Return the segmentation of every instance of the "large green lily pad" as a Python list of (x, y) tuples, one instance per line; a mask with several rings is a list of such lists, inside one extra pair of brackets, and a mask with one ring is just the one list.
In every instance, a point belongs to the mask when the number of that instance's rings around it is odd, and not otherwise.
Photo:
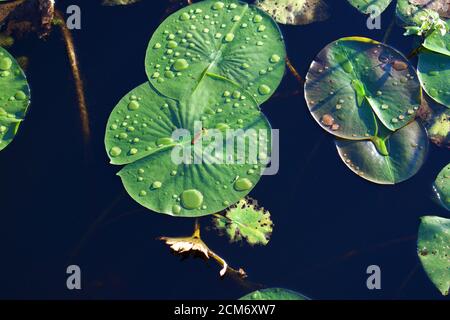
[(424, 95), (424, 99), (419, 111), (419, 116), (422, 122), (427, 130), (428, 136), (432, 142), (438, 146), (443, 147), (450, 148), (450, 109), (442, 105), (437, 103), (426, 95)]
[(269, 288), (255, 291), (248, 294), (240, 298), (239, 300), (310, 300), (309, 298), (301, 294), (291, 290), (280, 288)]
[(17, 62), (4, 48), (0, 47), (0, 150), (4, 149), (13, 139), (16, 134), (20, 124), (24, 120), (30, 101), (30, 90), (25, 75)]
[(450, 56), (445, 55), (433, 52), (424, 49), (419, 55), (418, 70), (418, 75), (424, 89), (429, 96), (439, 103), (445, 105), (446, 107), (450, 107)]
[(443, 207), (450, 211), (450, 164), (449, 164), (441, 170), (436, 179), (434, 185), (434, 189), (437, 197), (439, 201)]
[(260, 8), (269, 14), (279, 23), (293, 25), (304, 25), (325, 20), (329, 18), (330, 14), (330, 8), (324, 0), (257, 0), (255, 4)]
[(145, 66), (147, 74), (152, 84), (160, 93), (175, 99), (180, 99), (187, 95), (191, 95), (200, 85), (206, 75), (219, 78), (239, 86), (241, 91), (248, 91), (252, 97), (260, 104), (268, 99), (273, 93), (280, 83), (285, 71), (285, 58), (286, 54), (283, 39), (277, 24), (269, 15), (254, 6), (241, 2), (229, 0), (218, 1), (206, 0), (186, 7), (169, 16), (158, 28), (151, 39), (147, 51)]
[(410, 178), (417, 173), (425, 162), (429, 144), (427, 134), (424, 128), (419, 122), (415, 121), (393, 133), (388, 134), (384, 139), (388, 155), (384, 155), (380, 154), (372, 141), (356, 141), (337, 139), (336, 144), (340, 157), (350, 169), (364, 179), (380, 184), (395, 184), (401, 182)]
[[(270, 125), (253, 99), (239, 88), (228, 81), (206, 75), (193, 95), (179, 102), (167, 98), (157, 93), (149, 83), (145, 83), (133, 90), (122, 99), (111, 113), (106, 133), (105, 144), (112, 163), (126, 165), (118, 174), (131, 197), (145, 207), (157, 212), (173, 215), (194, 217), (218, 212), (243, 198), (256, 184), (260, 178), (265, 161), (270, 155)], [(192, 147), (198, 156), (201, 153), (195, 147), (203, 146), (203, 152), (219, 143), (224, 146), (210, 153), (213, 158), (193, 163), (177, 163), (175, 155), (180, 155), (183, 147)], [(226, 150), (225, 144), (233, 140), (234, 136), (226, 137), (230, 129), (254, 130), (246, 131), (245, 157), (238, 158), (238, 143), (232, 144), (231, 151)], [(260, 148), (254, 158), (249, 150), (249, 137), (259, 136), (260, 130), (267, 135), (266, 150)], [(180, 140), (171, 136), (175, 129), (184, 129), (191, 135)], [(185, 153), (190, 160), (193, 153)], [(222, 133), (224, 137), (218, 137), (216, 133)], [(201, 121), (200, 126), (195, 121)], [(229, 156), (235, 157), (233, 161)]]
[(354, 140), (378, 136), (381, 130), (379, 121), (390, 130), (394, 131), (404, 126), (414, 118), (421, 101), (421, 89), (416, 73), (413, 67), (403, 55), (393, 48), (370, 39), (357, 37), (341, 39), (331, 43), (322, 50), (311, 65), (306, 78), (305, 93), (307, 104), (314, 118), (328, 132), (342, 138)]
[(356, 8), (361, 12), (365, 14), (372, 14), (373, 7), (377, 7), (377, 12), (382, 13), (389, 5), (392, 1), (393, 0), (369, 0), (371, 1), (365, 0), (347, 0), (352, 6)]
[(450, 220), (444, 218), (433, 216), (425, 216), (421, 218), (421, 224), (419, 228), (418, 240), (417, 245), (418, 255), (424, 269), (430, 279), (443, 295), (448, 295), (450, 287)]

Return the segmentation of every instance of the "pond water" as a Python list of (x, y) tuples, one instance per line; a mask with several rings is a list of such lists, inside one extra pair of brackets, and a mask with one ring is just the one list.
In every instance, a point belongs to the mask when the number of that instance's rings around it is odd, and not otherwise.
[[(101, 7), (99, 1), (60, 1), (61, 8), (72, 3), (80, 4), (82, 11), (82, 29), (73, 32), (85, 86), (92, 130), (92, 144), (85, 150), (80, 132), (75, 93), (63, 43), (57, 31), (46, 42), (31, 38), (19, 42), (11, 51), (16, 56), (27, 55), (31, 61), (27, 72), (32, 91), (32, 103), (29, 114), (14, 142), (0, 154), (0, 211), (2, 219), (0, 225), (0, 298), (173, 299), (235, 299), (261, 286), (290, 288), (314, 299), (436, 299), (443, 298), (421, 269), (416, 252), (416, 237), (420, 217), (424, 215), (449, 216), (446, 211), (432, 201), (431, 186), (437, 174), (450, 161), (449, 152), (431, 145), (428, 160), (420, 172), (410, 180), (395, 186), (381, 186), (369, 183), (349, 171), (339, 158), (332, 139), (317, 125), (307, 109), (301, 88), (289, 73), (278, 90), (279, 95), (261, 106), (274, 128), (280, 129), (281, 165), (279, 175), (263, 177), (250, 195), (271, 212), (275, 226), (272, 238), (266, 247), (251, 247), (246, 244), (229, 244), (227, 239), (208, 229), (210, 218), (202, 218), (203, 237), (210, 247), (236, 267), (243, 267), (249, 275), (248, 282), (219, 277), (217, 264), (197, 259), (181, 259), (169, 253), (169, 249), (155, 238), (162, 236), (183, 236), (192, 233), (193, 219), (167, 217), (144, 210), (128, 196), (116, 174), (120, 167), (110, 165), (103, 144), (106, 123), (111, 110), (123, 95), (146, 80), (144, 59), (147, 43), (164, 15), (169, 1), (144, 1), (128, 7)], [(325, 22), (299, 27), (282, 27), (289, 56), (301, 75), (305, 75), (316, 54), (330, 42), (344, 36), (361, 35), (381, 40), (394, 15), (393, 5), (382, 16), (382, 30), (367, 30), (365, 17), (341, 0), (333, 1), (332, 17)], [(66, 290), (66, 267), (70, 264), (80, 265), (82, 272), (82, 291)], [(370, 291), (366, 286), (366, 268), (373, 264), (381, 266), (383, 289)], [(413, 49), (412, 39), (402, 36), (402, 29), (395, 27), (387, 43), (407, 54)], [(289, 94), (300, 89), (300, 94)]]

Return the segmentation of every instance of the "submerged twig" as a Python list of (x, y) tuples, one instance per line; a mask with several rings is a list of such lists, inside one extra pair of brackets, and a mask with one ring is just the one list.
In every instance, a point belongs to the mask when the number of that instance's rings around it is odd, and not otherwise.
[(73, 39), (72, 35), (70, 31), (65, 24), (63, 15), (59, 10), (55, 10), (56, 23), (59, 27), (63, 36), (72, 72), (75, 85), (76, 93), (78, 104), (80, 116), (83, 139), (86, 146), (89, 142), (90, 138), (90, 129), (89, 118), (85, 96), (84, 91), (84, 86), (79, 68), (79, 65), (76, 53)]
[(303, 86), (305, 82), (304, 80), (297, 71), (293, 65), (288, 57), (286, 55), (286, 64), (288, 68), (291, 73), (302, 86)]
[(237, 275), (241, 278), (247, 277), (247, 275), (243, 269), (241, 268), (237, 270), (229, 266), (227, 262), (221, 257), (210, 249), (202, 240), (200, 234), (200, 225), (198, 219), (196, 219), (195, 224), (194, 231), (191, 237), (179, 237), (175, 238), (169, 237), (161, 237), (157, 239), (164, 241), (175, 252), (179, 254), (188, 253), (196, 253), (208, 259), (213, 258), (222, 268), (220, 271), (220, 276), (224, 276), (227, 272), (233, 275)]

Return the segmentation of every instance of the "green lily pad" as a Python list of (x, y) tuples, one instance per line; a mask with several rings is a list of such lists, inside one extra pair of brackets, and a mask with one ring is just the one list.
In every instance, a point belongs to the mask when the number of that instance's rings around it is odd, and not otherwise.
[[(179, 102), (167, 98), (157, 93), (148, 82), (133, 90), (122, 99), (111, 113), (106, 133), (105, 142), (106, 148), (113, 164), (127, 164), (118, 174), (131, 197), (145, 207), (157, 212), (178, 216), (194, 217), (219, 212), (246, 196), (259, 180), (266, 160), (270, 155), (270, 125), (254, 100), (245, 92), (239, 92), (240, 88), (225, 80), (206, 75), (192, 95)], [(260, 137), (260, 130), (266, 134), (266, 150), (259, 149), (254, 158), (249, 150), (249, 137)], [(239, 151), (239, 143), (229, 144), (235, 137), (227, 135), (231, 129), (243, 129), (248, 136), (241, 135), (245, 140), (245, 154)], [(185, 134), (181, 139), (172, 135), (175, 129), (183, 129)], [(212, 155), (211, 159), (197, 157), (208, 152)], [(183, 150), (187, 161), (181, 162), (179, 158)], [(188, 163), (195, 151), (194, 163)], [(214, 154), (212, 147), (222, 145), (222, 149), (216, 148)], [(226, 150), (228, 145), (232, 145), (230, 151)], [(196, 149), (202, 145), (203, 150)], [(186, 150), (189, 146), (194, 150)]]
[(423, 87), (427, 94), (437, 102), (449, 108), (450, 106), (450, 56), (448, 56), (426, 50), (424, 50), (419, 54), (418, 71), (418, 75)]
[[(450, 33), (447, 32), (444, 36), (443, 36), (439, 30), (436, 30), (433, 32), (428, 36), (426, 38), (423, 44), (424, 47), (431, 51), (439, 53), (445, 55), (450, 56)], [(450, 20), (449, 20), (445, 23), (447, 23), (447, 28), (449, 28), (450, 30)]]
[(369, 0), (371, 1), (365, 0), (347, 0), (350, 4), (361, 12), (365, 14), (370, 14), (372, 13), (372, 9), (375, 5), (376, 6), (378, 10), (377, 10), (380, 14), (389, 6), (392, 1), (393, 0)]
[(254, 6), (241, 2), (229, 0), (219, 1), (208, 0), (199, 2), (181, 9), (167, 18), (158, 28), (151, 39), (147, 50), (146, 61), (146, 71), (151, 83), (160, 93), (175, 99), (180, 99), (195, 92), (206, 75), (222, 79), (238, 86), (241, 91), (248, 91), (252, 97), (260, 104), (267, 100), (274, 92), (280, 83), (285, 71), (285, 59), (286, 55), (283, 38), (276, 22), (267, 14)]
[(427, 134), (424, 128), (419, 122), (415, 121), (402, 128), (395, 132), (391, 133), (384, 138), (387, 149), (388, 155), (384, 156), (377, 151), (375, 144), (370, 141), (356, 141), (337, 139), (336, 144), (340, 157), (350, 169), (361, 177), (372, 182), (380, 184), (395, 184), (401, 182), (410, 178), (417, 173), (424, 163), (426, 159), (429, 144)]
[(243, 199), (234, 206), (228, 209), (224, 215), (218, 215), (214, 217), (214, 224), (218, 230), (226, 232), (232, 242), (240, 241), (244, 239), (251, 245), (259, 244), (266, 245), (269, 241), (273, 228), (273, 224), (270, 218), (270, 213), (262, 208), (258, 208), (257, 203), (249, 203), (247, 199)]
[(400, 21), (402, 25), (411, 26), (418, 26), (422, 25), (423, 21), (429, 16), (431, 11), (437, 12), (439, 16), (446, 19), (450, 18), (450, 13), (448, 4), (446, 0), (432, 0), (434, 1), (426, 0), (397, 0), (396, 14)]
[(30, 90), (24, 73), (17, 62), (4, 48), (0, 47), (0, 150), (4, 149), (12, 141), (16, 134), (20, 123), (24, 120), (30, 101)]
[(314, 118), (328, 132), (341, 138), (355, 140), (378, 136), (381, 130), (379, 121), (390, 130), (395, 131), (414, 119), (421, 102), (421, 92), (419, 80), (413, 67), (404, 56), (393, 48), (370, 39), (357, 37), (341, 39), (331, 43), (322, 50), (311, 65), (306, 78), (305, 93), (307, 104)]
[(269, 14), (279, 23), (293, 25), (304, 25), (325, 20), (329, 18), (330, 14), (330, 8), (324, 0), (257, 0), (255, 5)]
[(421, 107), (419, 111), (419, 116), (422, 122), (427, 130), (428, 135), (431, 141), (438, 146), (443, 147), (450, 148), (450, 109), (444, 106), (434, 102), (432, 99), (425, 95), (424, 100)]
[(450, 241), (450, 220), (444, 218), (433, 216), (425, 216), (421, 218), (421, 223), (419, 229), (418, 240), (417, 245), (418, 255), (424, 269), (430, 279), (443, 295), (448, 295), (450, 287), (450, 249), (449, 245)]
[(238, 300), (310, 300), (309, 298), (301, 294), (291, 290), (280, 288), (269, 288), (267, 289), (257, 290), (242, 297)]
[(450, 165), (449, 163), (446, 167), (441, 170), (436, 179), (434, 185), (434, 189), (437, 197), (439, 201), (443, 207), (450, 211)]

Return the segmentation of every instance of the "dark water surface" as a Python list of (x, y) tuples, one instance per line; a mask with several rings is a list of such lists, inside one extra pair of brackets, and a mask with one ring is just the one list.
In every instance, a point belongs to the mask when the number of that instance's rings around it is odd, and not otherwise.
[[(45, 42), (32, 38), (21, 41), (11, 50), (14, 55), (27, 55), (30, 59), (28, 75), (32, 90), (32, 103), (29, 114), (14, 142), (0, 154), (0, 254), (0, 298), (235, 299), (252, 290), (255, 284), (290, 288), (317, 299), (382, 299), (403, 298), (442, 299), (419, 265), (415, 242), (420, 215), (449, 215), (431, 200), (431, 185), (439, 171), (450, 159), (447, 151), (432, 146), (425, 166), (415, 177), (396, 186), (380, 186), (366, 182), (347, 169), (338, 156), (331, 136), (327, 135), (310, 116), (302, 95), (271, 98), (262, 108), (274, 127), (281, 130), (281, 167), (278, 175), (264, 177), (250, 195), (271, 212), (275, 225), (273, 236), (268, 246), (251, 248), (246, 244), (232, 244), (212, 231), (203, 230), (204, 240), (234, 266), (246, 268), (250, 282), (240, 282), (230, 278), (219, 279), (217, 264), (196, 259), (181, 260), (170, 254), (168, 248), (155, 239), (160, 235), (183, 236), (192, 233), (193, 219), (167, 217), (144, 210), (127, 195), (116, 173), (120, 167), (109, 165), (103, 144), (104, 132), (109, 113), (122, 96), (145, 81), (144, 60), (147, 43), (164, 14), (168, 0), (146, 0), (128, 7), (101, 7), (98, 1), (73, 1), (58, 3), (63, 10), (68, 4), (79, 3), (82, 9), (82, 30), (73, 32), (86, 90), (92, 128), (92, 141), (88, 161), (85, 161), (73, 84), (63, 43), (57, 31)], [(301, 74), (305, 75), (316, 54), (330, 42), (344, 36), (361, 35), (381, 40), (394, 15), (393, 5), (382, 16), (383, 30), (370, 31), (365, 27), (366, 19), (343, 0), (334, 1), (333, 16), (328, 21), (303, 27), (282, 27), (290, 58)], [(71, 263), (81, 265), (83, 290), (74, 292), (66, 290), (66, 267)], [(369, 291), (366, 286), (366, 267), (373, 264), (380, 265), (382, 273), (382, 290)], [(406, 54), (412, 50), (412, 39), (403, 37), (401, 28), (395, 27), (388, 42)], [(285, 94), (298, 89), (297, 83), (288, 74), (277, 92)], [(83, 242), (83, 236), (93, 223), (110, 206), (105, 218)], [(210, 218), (201, 219), (203, 226), (209, 225)]]

